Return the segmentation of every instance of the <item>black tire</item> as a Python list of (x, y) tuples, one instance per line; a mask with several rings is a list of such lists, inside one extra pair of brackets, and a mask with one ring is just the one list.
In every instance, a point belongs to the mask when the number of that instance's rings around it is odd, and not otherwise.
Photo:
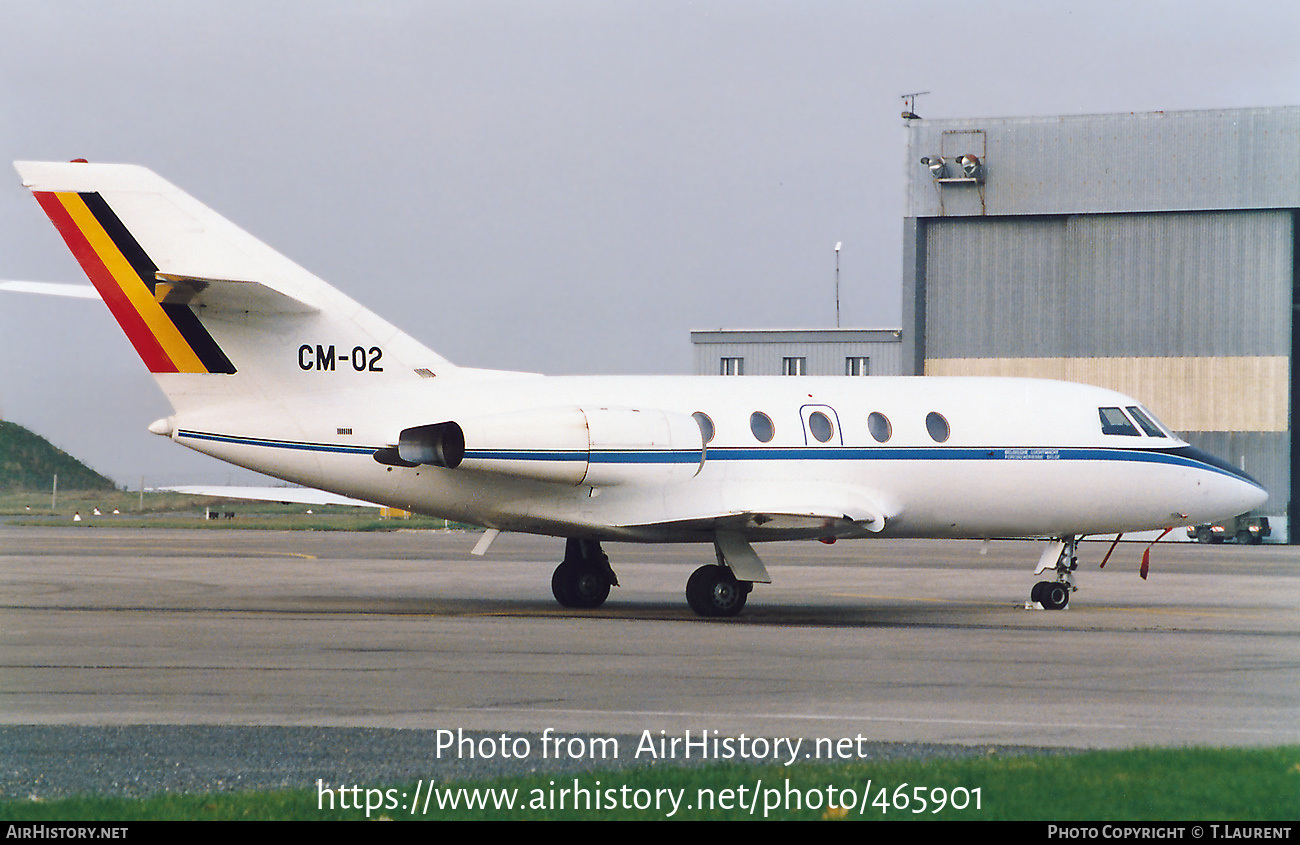
[(1042, 604), (1042, 594), (1044, 587), (1049, 586), (1051, 582), (1040, 581), (1035, 584), (1031, 590), (1031, 601), (1035, 603)]
[(1061, 582), (1041, 582), (1042, 586), (1040, 593), (1039, 603), (1047, 610), (1056, 610), (1063, 609), (1068, 605), (1070, 594), (1069, 586)]
[(694, 612), (704, 617), (729, 617), (737, 615), (744, 608), (749, 593), (752, 589), (752, 583), (738, 581), (728, 568), (718, 565), (706, 565), (696, 570), (688, 580), (686, 591), (688, 603)]
[(605, 602), (610, 592), (611, 583), (606, 572), (595, 566), (566, 562), (558, 565), (552, 576), (552, 592), (557, 601), (564, 607), (587, 609), (597, 608)]

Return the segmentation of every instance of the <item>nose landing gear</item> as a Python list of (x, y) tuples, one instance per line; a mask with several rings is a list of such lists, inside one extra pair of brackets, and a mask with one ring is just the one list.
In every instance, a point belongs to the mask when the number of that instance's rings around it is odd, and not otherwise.
[(1073, 573), (1077, 568), (1077, 538), (1073, 536), (1066, 536), (1049, 544), (1041, 557), (1035, 572), (1038, 575), (1050, 569), (1055, 571), (1056, 576), (1055, 580), (1045, 580), (1037, 582), (1031, 591), (1031, 603), (1047, 610), (1059, 610), (1067, 608), (1071, 593), (1076, 590)]

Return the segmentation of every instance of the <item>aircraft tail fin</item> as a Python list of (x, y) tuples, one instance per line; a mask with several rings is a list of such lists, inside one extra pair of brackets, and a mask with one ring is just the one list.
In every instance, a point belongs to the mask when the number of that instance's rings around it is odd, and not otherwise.
[[(190, 396), (202, 395), (208, 403), (223, 395), (257, 393), (280, 396), (338, 386), (350, 376), (368, 376), (371, 381), (452, 370), (451, 364), (329, 285), (142, 166), (108, 164), (17, 162), (16, 168), (77, 259), (136, 350), (179, 412)], [(303, 381), (306, 372), (335, 374), (333, 382)]]

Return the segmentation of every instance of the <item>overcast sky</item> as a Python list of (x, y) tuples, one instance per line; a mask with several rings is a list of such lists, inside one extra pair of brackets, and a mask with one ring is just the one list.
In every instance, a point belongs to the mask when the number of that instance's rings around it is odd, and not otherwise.
[[(842, 241), (843, 325), (892, 328), (900, 322), (902, 189), (905, 155), (900, 93), (928, 90), (915, 109), (925, 118), (1076, 114), (1300, 104), (1300, 5), (1289, 2), (709, 2), (489, 2), (102, 2), (0, 0), (0, 151), (5, 159), (121, 161), (146, 165), (458, 364), (559, 373), (689, 373), (691, 328), (833, 326), (835, 245)], [(105, 308), (98, 302), (0, 293), (0, 411), (125, 484), (244, 481), (249, 476), (148, 434), (145, 427), (170, 409)], [(0, 182), (0, 278), (83, 283), (85, 278), (39, 207), (9, 169)]]

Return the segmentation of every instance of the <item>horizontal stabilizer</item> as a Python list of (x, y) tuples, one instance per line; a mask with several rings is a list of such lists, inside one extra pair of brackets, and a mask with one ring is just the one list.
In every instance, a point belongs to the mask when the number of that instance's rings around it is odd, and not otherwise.
[(301, 300), (284, 294), (259, 282), (239, 280), (204, 278), (158, 272), (155, 277), (158, 282), (154, 296), (160, 303), (187, 305), (206, 309), (212, 312), (244, 312), (268, 314), (302, 314), (313, 313), (320, 310)]

